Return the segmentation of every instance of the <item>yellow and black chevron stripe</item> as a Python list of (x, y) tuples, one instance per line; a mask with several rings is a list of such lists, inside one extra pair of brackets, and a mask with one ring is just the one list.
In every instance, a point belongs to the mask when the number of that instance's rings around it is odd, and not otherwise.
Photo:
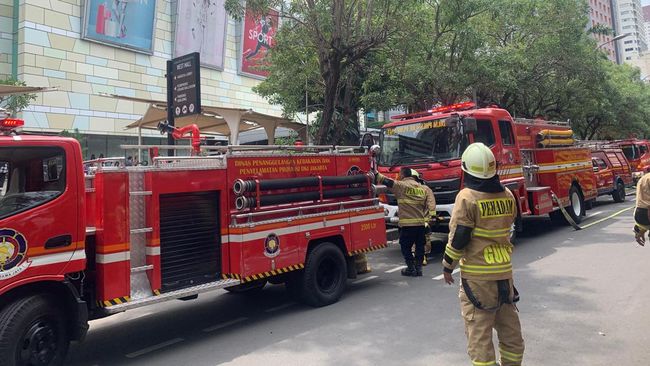
[(385, 243), (383, 244), (377, 245), (366, 248), (361, 249), (350, 252), (347, 253), (349, 254), (347, 255), (352, 256), (357, 254), (366, 253), (387, 247), (387, 243)]
[(245, 277), (241, 277), (240, 275), (236, 274), (224, 274), (222, 277), (225, 279), (229, 278), (238, 279), (245, 283), (248, 282), (262, 279), (293, 271), (297, 270), (304, 269), (304, 264), (298, 264), (270, 271), (260, 273)]
[(99, 301), (97, 301), (97, 305), (100, 307), (108, 307), (125, 303), (130, 301), (130, 297), (128, 296), (124, 296), (126, 297), (120, 297), (109, 300)]

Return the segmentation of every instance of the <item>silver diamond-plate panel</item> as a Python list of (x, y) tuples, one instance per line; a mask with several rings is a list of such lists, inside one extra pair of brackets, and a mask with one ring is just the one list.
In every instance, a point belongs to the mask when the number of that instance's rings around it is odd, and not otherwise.
[(224, 288), (240, 284), (240, 280), (229, 279), (225, 279), (204, 284), (165, 293), (155, 296), (151, 295), (138, 299), (131, 299), (131, 301), (116, 305), (106, 307), (105, 310), (110, 314), (150, 305), (184, 297)]
[[(129, 210), (130, 230), (146, 228), (146, 213), (145, 196), (135, 194), (130, 194), (129, 201)], [(145, 264), (146, 255), (145, 251), (146, 247), (146, 233), (133, 233), (130, 235), (131, 259), (131, 266), (132, 268), (141, 266)], [(144, 172), (140, 171), (129, 171), (129, 192), (140, 192), (144, 191)]]
[(131, 301), (136, 300), (147, 298), (152, 296), (153, 294), (150, 283), (147, 276), (146, 272), (141, 272), (137, 273), (131, 273), (131, 293), (130, 295)]

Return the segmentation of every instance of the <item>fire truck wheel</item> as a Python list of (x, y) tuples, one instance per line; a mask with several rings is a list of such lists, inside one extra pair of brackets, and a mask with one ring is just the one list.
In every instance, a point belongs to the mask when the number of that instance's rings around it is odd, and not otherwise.
[(301, 293), (304, 301), (311, 306), (318, 307), (329, 305), (339, 300), (346, 286), (347, 272), (346, 262), (342, 252), (332, 243), (326, 242), (317, 245), (308, 256), (302, 281)]
[(41, 295), (36, 295), (17, 300), (6, 307), (0, 314), (0, 354), (4, 355), (0, 359), (0, 366), (16, 366), (39, 365), (55, 366), (63, 364), (69, 343), (64, 314), (55, 304), (46, 297)]
[(618, 203), (624, 202), (626, 194), (624, 184), (620, 181), (618, 181), (616, 186), (616, 190), (612, 193), (613, 200)]
[(580, 190), (576, 185), (572, 185), (569, 191), (570, 204), (567, 211), (576, 224), (580, 224), (582, 220), (582, 217), (585, 213), (585, 205), (583, 196)]

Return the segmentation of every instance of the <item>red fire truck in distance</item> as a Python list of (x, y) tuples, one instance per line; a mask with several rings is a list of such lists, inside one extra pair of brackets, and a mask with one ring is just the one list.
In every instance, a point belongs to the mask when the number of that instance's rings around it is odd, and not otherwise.
[(199, 293), (220, 289), (235, 291), (262, 287), (266, 282), (287, 284), (288, 289), (313, 306), (329, 305), (339, 299), (348, 279), (356, 276), (354, 256), (386, 246), (384, 214), (373, 191), (369, 152), (365, 148), (317, 147), (210, 147), (210, 156), (158, 157), (148, 166), (126, 166), (123, 157), (83, 163), (79, 142), (69, 138), (14, 134), (10, 131), (19, 124), (11, 119), (0, 136), (0, 199), (0, 353), (6, 365), (62, 365), (69, 341), (83, 339), (89, 320), (169, 300), (195, 298)]
[[(597, 198), (596, 183), (589, 149), (575, 146), (568, 123), (537, 120), (513, 119), (505, 109), (489, 108), (474, 109), (474, 103), (468, 102), (434, 109), (429, 111), (393, 117), (400, 120), (383, 125), (380, 140), (381, 151), (378, 163), (379, 173), (395, 178), (401, 167), (406, 166), (417, 170), (435, 194), (438, 215), (442, 222), (449, 220), (456, 195), (463, 185), (460, 158), (466, 146), (474, 142), (483, 142), (492, 149), (498, 164), (498, 173), (502, 182), (518, 199), (518, 210), (517, 230), (521, 230), (521, 216), (550, 214), (553, 219), (563, 221), (563, 217), (551, 195), (556, 195), (560, 204), (566, 208), (573, 220), (579, 223), (584, 214), (586, 201)], [(380, 196), (385, 208), (387, 222), (394, 224), (399, 221), (395, 198), (388, 194)]]
[(618, 148), (622, 149), (632, 169), (634, 181), (638, 181), (644, 174), (650, 172), (650, 141), (639, 139), (627, 139), (623, 140), (619, 140), (608, 142), (606, 146), (613, 148)]

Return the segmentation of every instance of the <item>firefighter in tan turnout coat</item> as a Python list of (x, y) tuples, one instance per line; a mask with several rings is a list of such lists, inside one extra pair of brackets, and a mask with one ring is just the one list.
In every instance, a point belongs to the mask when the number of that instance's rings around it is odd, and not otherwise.
[(636, 205), (634, 216), (635, 220), (635, 225), (634, 230), (637, 243), (643, 246), (645, 245), (645, 235), (650, 229), (650, 174), (646, 174), (637, 182)]
[(456, 266), (460, 264), (461, 280), (460, 293), (461, 313), (465, 323), (465, 329), (468, 342), (468, 353), (474, 366), (495, 366), (497, 361), (492, 340), (492, 331), (496, 329), (499, 342), (500, 361), (502, 366), (522, 365), (524, 346), (516, 305), (518, 295), (513, 283), (511, 258), (512, 246), (510, 239), (510, 231), (517, 214), (516, 202), (512, 193), (501, 185), (496, 172), (496, 164), (494, 156), (489, 148), (481, 143), (474, 143), (467, 148), (462, 157), (465, 187), (457, 195), (450, 223), (450, 233), (443, 260), (443, 272), (445, 280), (448, 284), (453, 283), (452, 272)]
[[(402, 168), (400, 171), (400, 180), (395, 181), (380, 174), (377, 177), (378, 183), (386, 185), (395, 195), (398, 201), (400, 236), (399, 240), (402, 254), (404, 257), (407, 267), (400, 272), (405, 276), (422, 276), (422, 266), (424, 258), (424, 247), (426, 239), (426, 226), (431, 220), (431, 213), (435, 213), (435, 203), (432, 196), (428, 195), (424, 187), (416, 179), (418, 175), (416, 171), (409, 168)], [(415, 245), (415, 257), (411, 251), (412, 245)]]

